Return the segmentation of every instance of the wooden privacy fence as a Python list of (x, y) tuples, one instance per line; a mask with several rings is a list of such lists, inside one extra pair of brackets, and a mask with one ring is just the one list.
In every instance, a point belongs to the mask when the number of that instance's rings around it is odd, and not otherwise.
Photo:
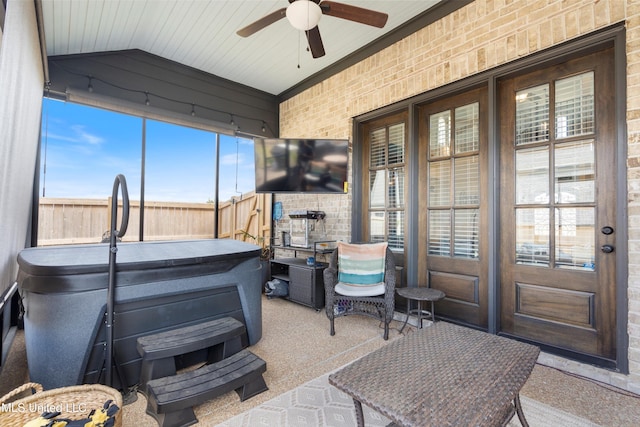
[[(111, 198), (101, 200), (96, 199), (42, 198), (39, 202), (38, 237), (38, 246), (97, 243), (107, 236), (111, 220)], [(144, 208), (144, 241), (166, 240), (205, 239), (214, 237), (215, 204), (208, 203), (153, 202), (145, 201)], [(260, 245), (269, 243), (271, 218), (271, 195), (251, 193), (219, 203), (218, 216), (218, 237), (247, 241)], [(140, 202), (130, 200), (129, 224), (123, 241), (138, 241), (140, 234)], [(118, 209), (117, 229), (120, 225), (122, 211), (121, 200)]]

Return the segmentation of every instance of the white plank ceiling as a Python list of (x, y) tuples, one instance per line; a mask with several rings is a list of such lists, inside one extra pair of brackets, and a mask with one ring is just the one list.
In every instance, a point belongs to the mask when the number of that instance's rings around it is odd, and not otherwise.
[(318, 25), (327, 55), (314, 60), (306, 49), (307, 43), (304, 33), (293, 28), (285, 17), (246, 39), (237, 35), (236, 31), (264, 16), (288, 5), (288, 0), (41, 0), (47, 55), (51, 56), (137, 49), (273, 94), (279, 94), (379, 38), (433, 6), (441, 0), (344, 0), (340, 2), (386, 13), (390, 16), (385, 27), (380, 29), (330, 16), (323, 15)]

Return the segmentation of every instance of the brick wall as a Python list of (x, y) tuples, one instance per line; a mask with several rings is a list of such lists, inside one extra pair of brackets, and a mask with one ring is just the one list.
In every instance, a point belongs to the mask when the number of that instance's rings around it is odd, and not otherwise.
[[(280, 104), (281, 124), (281, 137), (308, 137), (351, 138), (352, 118), (359, 115), (512, 61), (613, 24), (627, 21), (627, 124), (628, 137), (629, 287), (629, 359), (631, 375), (627, 376), (605, 373), (580, 365), (563, 367), (640, 393), (640, 2), (631, 0), (577, 0), (565, 1), (543, 0), (477, 0), (365, 60)], [(285, 209), (318, 208), (327, 211), (327, 229), (330, 238), (349, 239), (351, 199), (349, 195), (322, 196), (321, 200), (314, 196), (296, 195), (275, 197), (282, 202)]]

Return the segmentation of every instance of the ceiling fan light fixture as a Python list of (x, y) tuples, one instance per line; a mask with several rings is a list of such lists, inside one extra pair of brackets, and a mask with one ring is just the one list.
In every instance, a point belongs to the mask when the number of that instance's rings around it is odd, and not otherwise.
[(296, 0), (287, 7), (286, 12), (286, 17), (294, 28), (302, 31), (306, 31), (316, 27), (322, 15), (322, 10), (318, 4), (309, 0)]

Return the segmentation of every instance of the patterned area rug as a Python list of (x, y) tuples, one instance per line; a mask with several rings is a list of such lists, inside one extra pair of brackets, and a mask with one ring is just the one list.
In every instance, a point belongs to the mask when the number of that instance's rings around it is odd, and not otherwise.
[[(295, 389), (285, 393), (250, 410), (236, 416), (218, 425), (218, 427), (251, 427), (255, 426), (274, 427), (294, 427), (311, 426), (352, 427), (356, 425), (354, 406), (351, 397), (343, 393), (328, 383), (328, 373)], [(521, 401), (526, 419), (531, 427), (561, 426), (566, 427), (597, 427), (597, 425), (587, 420), (522, 396)], [(370, 427), (383, 427), (388, 425), (391, 421), (363, 405), (363, 409), (365, 416), (365, 426)], [(507, 426), (512, 427), (521, 427), (519, 419), (515, 416)]]

